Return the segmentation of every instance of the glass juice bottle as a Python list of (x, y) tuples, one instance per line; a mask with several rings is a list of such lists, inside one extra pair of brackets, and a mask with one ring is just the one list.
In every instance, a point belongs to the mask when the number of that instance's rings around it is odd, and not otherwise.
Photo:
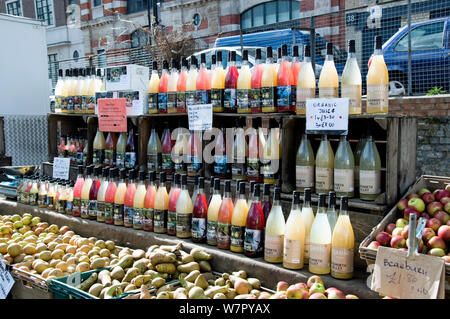
[(222, 201), (218, 214), (217, 233), (217, 248), (229, 250), (230, 248), (230, 232), (232, 216), (234, 208), (233, 201), (231, 197), (231, 181), (226, 179), (225, 185), (224, 195)]
[(65, 196), (65, 183), (62, 181), (60, 181), (57, 186), (57, 189), (55, 199), (55, 211), (58, 213), (65, 213), (65, 205), (66, 201)]
[(303, 134), (299, 147), (297, 151), (296, 160), (296, 189), (303, 192), (305, 188), (314, 188), (314, 168), (315, 162), (314, 153), (309, 140), (307, 134)]
[[(175, 172), (179, 173), (180, 174), (184, 174), (187, 172), (186, 169), (186, 159), (185, 155), (187, 154), (187, 150), (188, 138), (184, 132), (184, 130), (179, 129), (181, 130), (176, 130), (173, 132), (177, 132), (176, 140), (174, 146), (172, 150), (172, 154), (173, 158)], [(181, 128), (181, 122), (179, 122), (177, 127)]]
[(270, 199), (270, 188), (271, 184), (266, 183), (264, 184), (263, 185), (263, 194), (261, 202), (261, 205), (263, 212), (265, 220), (266, 223), (267, 221), (267, 219), (272, 209), (272, 202)]
[(150, 171), (154, 171), (159, 173), (161, 171), (162, 157), (162, 151), (161, 142), (154, 126), (152, 126), (150, 137), (147, 146), (147, 169)]
[(70, 70), (66, 69), (64, 74), (66, 75), (63, 79), (61, 76), (62, 83), (58, 91), (57, 91), (55, 87), (55, 94), (56, 98), (58, 98), (57, 92), (58, 94), (59, 92), (59, 101), (57, 100), (55, 102), (55, 112), (57, 112), (59, 106), (59, 112), (63, 113), (67, 113), (67, 108), (68, 88), (68, 84), (70, 80)]
[(180, 195), (181, 190), (180, 185), (180, 174), (176, 173), (174, 174), (173, 175), (173, 182), (171, 185), (170, 191), (168, 196), (169, 198), (167, 217), (167, 234), (170, 235), (175, 236), (176, 234), (176, 207), (178, 199)]
[(149, 172), (149, 184), (148, 184), (145, 196), (144, 203), (143, 213), (144, 217), (144, 223), (143, 227), (144, 231), (153, 231), (154, 227), (153, 223), (154, 209), (154, 205), (157, 189), (156, 191), (156, 187), (154, 183), (156, 175), (156, 171), (153, 171)]
[(225, 130), (226, 129), (222, 128), (219, 135), (216, 138), (214, 152), (215, 150), (214, 161), (214, 175), (219, 178), (229, 178), (230, 174), (230, 165), (227, 160), (226, 147), (226, 135)]
[(119, 168), (124, 168), (125, 166), (126, 145), (127, 143), (127, 133), (125, 132), (121, 132), (116, 145), (116, 166)]
[(378, 197), (381, 192), (381, 163), (379, 154), (376, 146), (371, 135), (368, 135), (364, 148), (361, 154), (360, 160), (359, 181), (360, 185), (359, 187), (360, 199), (365, 200), (373, 201)]
[(186, 84), (186, 107), (196, 104), (196, 97), (198, 70), (198, 62), (195, 56), (191, 56), (191, 60), (190, 67), (187, 77)]
[(181, 177), (181, 189), (176, 205), (176, 236), (179, 238), (189, 238), (193, 235), (191, 230), (192, 226), (193, 207), (192, 200), (189, 194), (187, 187), (187, 175), (183, 174)]
[(134, 137), (134, 133), (133, 128), (131, 128), (128, 137), (126, 145), (125, 162), (125, 168), (130, 169), (131, 169), (135, 168), (136, 164), (136, 157), (137, 159)]
[(186, 58), (182, 56), (182, 64), (180, 73), (178, 78), (177, 87), (177, 113), (186, 113), (186, 87), (188, 71), (188, 63)]
[(83, 174), (84, 168), (82, 165), (78, 165), (78, 172), (76, 181), (74, 186), (73, 195), (73, 206), (72, 213), (74, 217), (80, 217), (81, 215), (81, 191), (84, 183), (84, 179)]
[(364, 147), (365, 146), (366, 138), (363, 134), (357, 144), (354, 154), (354, 162), (355, 166), (354, 173), (354, 190), (355, 196), (359, 196), (359, 167), (361, 154)]
[(310, 245), (309, 268), (309, 272), (320, 275), (323, 274), (330, 274), (331, 245), (331, 229), (328, 221), (326, 209), (326, 194), (320, 192), (319, 197), (319, 204), (316, 216), (312, 225), (310, 233)]
[(293, 75), (294, 87), (295, 87), (294, 91), (292, 95), (295, 96), (294, 101), (296, 100), (296, 89), (300, 72), (301, 70), (301, 62), (299, 56), (299, 47), (296, 45), (294, 45), (293, 48), (293, 54), (292, 58), (291, 67)]
[(178, 68), (178, 62), (176, 59), (172, 59), (171, 62), (171, 70), (170, 75), (168, 80), (167, 95), (167, 113), (176, 113), (177, 111), (177, 87), (179, 75)]
[(334, 189), (338, 197), (343, 196), (354, 197), (354, 177), (355, 165), (353, 153), (345, 135), (340, 136), (340, 141), (336, 153), (334, 163)]
[(192, 220), (192, 241), (196, 243), (206, 243), (207, 226), (207, 221), (208, 205), (205, 193), (204, 192), (204, 177), (198, 177), (198, 192), (195, 198), (193, 207)]
[(189, 141), (187, 147), (188, 152), (186, 157), (187, 163), (187, 175), (193, 177), (191, 176), (196, 176), (201, 173), (202, 167), (202, 131), (190, 131)]
[(213, 112), (224, 112), (224, 99), (225, 77), (226, 75), (223, 68), (222, 63), (222, 51), (218, 51), (217, 56), (216, 67), (213, 73), (211, 81), (211, 101), (213, 105)]
[[(55, 206), (54, 204), (54, 200), (56, 195), (56, 191), (55, 186), (56, 180), (52, 179), (51, 179), (49, 183), (49, 187), (47, 191), (46, 203), (49, 210), (54, 210)], [(27, 200), (29, 199), (29, 191), (31, 188), (31, 180), (29, 180), (29, 181), (26, 188), (25, 187), (24, 196), (25, 204), (28, 204)], [(81, 193), (80, 191), (80, 195), (81, 197)], [(82, 215), (77, 215), (80, 216)]]
[(319, 148), (316, 155), (316, 160), (315, 185), (316, 193), (327, 192), (333, 190), (334, 166), (334, 156), (333, 151), (329, 142), (326, 135), (322, 135), (321, 144), (320, 142)]
[(67, 85), (67, 99), (66, 112), (69, 113), (74, 113), (74, 97), (75, 93), (74, 90), (76, 83), (78, 75), (78, 71), (77, 70), (73, 68), (69, 70), (69, 79)]
[(98, 189), (97, 200), (97, 207), (96, 218), (97, 222), (105, 222), (105, 198), (107, 189), (110, 181), (109, 176), (109, 168), (107, 167), (102, 169), (102, 179), (99, 190)]
[(348, 213), (348, 197), (342, 196), (340, 202), (340, 210), (338, 219), (332, 235), (331, 273), (331, 276), (339, 279), (351, 279), (353, 276), (353, 269), (354, 247), (355, 242), (353, 229), (351, 223)]
[(283, 263), (283, 251), (285, 228), (285, 220), (281, 206), (280, 201), (281, 188), (275, 186), (274, 191), (274, 198), (272, 208), (268, 216), (265, 228), (264, 253), (264, 257), (265, 261), (272, 263)]
[(264, 183), (275, 184), (278, 182), (279, 177), (281, 169), (281, 145), (279, 139), (279, 128), (273, 126), (275, 125), (270, 125), (268, 138), (263, 150), (263, 154), (264, 162), (263, 169)]
[(129, 228), (133, 226), (134, 206), (134, 199), (136, 191), (136, 183), (135, 185), (136, 171), (133, 169), (129, 171), (127, 188), (125, 193), (123, 213), (124, 219), (124, 226)]
[(232, 180), (247, 179), (246, 172), (246, 159), (248, 156), (248, 149), (245, 137), (244, 129), (238, 121), (238, 126), (235, 130), (235, 139), (233, 145), (233, 163), (231, 164)]
[(262, 76), (264, 68), (264, 64), (262, 63), (261, 48), (256, 49), (255, 65), (254, 65), (251, 77), (251, 89), (249, 95), (249, 103), (252, 113), (262, 113), (261, 104), (261, 84)]
[(336, 208), (335, 210), (336, 202), (336, 193), (334, 192), (329, 192), (328, 202), (327, 215), (331, 231), (333, 233), (334, 228), (338, 217), (337, 218)]
[(126, 176), (126, 170), (125, 168), (121, 168), (119, 172), (119, 181), (117, 185), (117, 188), (115, 192), (114, 199), (113, 211), (114, 225), (119, 226), (123, 226), (124, 224), (124, 202), (126, 194), (127, 189), (126, 180), (125, 182)]
[(283, 43), (282, 48), (282, 57), (281, 61), (280, 66), (277, 73), (277, 110), (281, 112), (284, 111), (295, 111), (295, 104), (292, 98), (292, 87), (294, 84), (294, 79), (292, 71), (291, 64), (288, 59), (287, 54), (287, 45)]
[(248, 50), (243, 50), (243, 58), (241, 67), (239, 71), (237, 82), (237, 113), (250, 113), (249, 95), (251, 88), (251, 74), (248, 62)]
[(152, 66), (152, 71), (151, 76), (149, 82), (148, 91), (148, 112), (149, 114), (153, 114), (158, 113), (158, 101), (159, 85), (160, 81), (158, 73), (157, 65), (157, 61), (153, 61)]
[(161, 171), (159, 179), (159, 186), (157, 192), (155, 196), (154, 205), (154, 233), (167, 233), (167, 214), (168, 210), (169, 198), (166, 187), (166, 173)]
[(92, 181), (91, 187), (89, 193), (89, 207), (88, 211), (89, 219), (94, 220), (97, 218), (97, 203), (98, 191), (100, 187), (101, 181), (101, 179), (99, 179), (100, 175), (101, 169), (100, 167), (95, 167), (94, 170), (94, 175)]
[(144, 225), (144, 216), (143, 212), (146, 192), (145, 177), (145, 171), (141, 170), (138, 173), (138, 184), (133, 200), (133, 228), (137, 230), (142, 230)]
[(355, 52), (355, 40), (349, 40), (348, 49), (348, 57), (344, 69), (342, 73), (341, 82), (341, 98), (349, 98), (349, 114), (361, 114), (361, 90), (362, 84), (361, 73), (358, 64)]
[(168, 124), (166, 121), (162, 141), (162, 170), (167, 174), (172, 174), (173, 172), (172, 151), (173, 143), (171, 137), (171, 135)]
[(158, 95), (158, 113), (167, 113), (167, 92), (169, 76), (168, 66), (168, 62), (165, 60), (163, 60), (163, 67), (161, 76), (159, 84)]
[(258, 132), (257, 133), (258, 126), (255, 119), (252, 119), (252, 130), (248, 140), (248, 145), (247, 170), (247, 179), (250, 181), (261, 182), (263, 181), (263, 177), (260, 171), (261, 166), (260, 157), (262, 150), (259, 139)]
[(202, 52), (201, 56), (201, 60), (200, 69), (197, 76), (196, 83), (196, 102), (199, 104), (209, 104), (211, 100), (211, 80), (209, 72), (206, 66), (206, 54)]
[(305, 227), (305, 234), (304, 257), (304, 263), (309, 263), (310, 249), (310, 234), (312, 225), (315, 219), (314, 213), (311, 204), (311, 189), (307, 188), (304, 191), (304, 201), (301, 212), (302, 219), (304, 223)]
[(305, 233), (305, 227), (300, 208), (300, 191), (293, 191), (293, 197), (291, 209), (289, 216), (286, 222), (284, 238), (283, 255), (283, 267), (289, 269), (297, 270), (298, 269), (302, 269), (304, 265), (304, 257)]
[(38, 177), (35, 177), (33, 180), (32, 185), (29, 192), (29, 204), (35, 206), (37, 206), (38, 196), (39, 191), (38, 184)]
[(277, 78), (277, 74), (275, 66), (272, 62), (273, 53), (271, 47), (267, 47), (266, 56), (266, 62), (264, 66), (261, 81), (261, 102), (262, 112), (276, 112), (276, 105), (277, 97), (276, 99)]
[(236, 51), (231, 51), (231, 58), (228, 64), (228, 71), (226, 75), (225, 81), (224, 98), (224, 108), (225, 112), (233, 113), (237, 113), (237, 84), (239, 73), (236, 66)]
[(244, 180), (239, 185), (239, 193), (238, 198), (234, 206), (234, 209), (232, 215), (231, 226), (230, 251), (242, 253), (244, 250), (244, 240), (246, 220), (247, 219), (248, 209), (245, 192), (246, 190)]
[(339, 80), (333, 57), (333, 45), (331, 42), (327, 42), (327, 52), (326, 56), (325, 61), (322, 68), (319, 79), (319, 98), (339, 98)]
[(252, 202), (248, 212), (246, 222), (246, 226), (244, 238), (244, 255), (253, 258), (260, 257), (263, 255), (264, 247), (264, 228), (265, 222), (263, 213), (259, 197), (260, 195), (260, 184), (255, 184), (254, 189)]
[(117, 138), (114, 132), (109, 132), (106, 139), (105, 146), (104, 165), (109, 166), (115, 166), (116, 160), (116, 152)]
[(384, 59), (382, 51), (382, 40), (381, 36), (375, 36), (375, 48), (374, 53), (367, 75), (367, 113), (388, 113), (388, 105), (389, 101), (388, 97), (389, 89), (389, 77), (387, 68)]
[(89, 218), (90, 195), (90, 191), (93, 181), (93, 175), (92, 177), (94, 167), (95, 166), (91, 165), (87, 167), (86, 172), (86, 178), (83, 184), (81, 191), (81, 217), (87, 219)]
[(108, 224), (114, 224), (114, 203), (115, 195), (117, 190), (117, 186), (118, 168), (114, 168), (109, 170), (109, 181), (105, 195), (104, 214), (105, 223)]
[(38, 195), (37, 206), (42, 208), (47, 207), (46, 202), (47, 193), (46, 184), (46, 179), (42, 180), (39, 187)]
[(66, 189), (66, 204), (65, 213), (68, 215), (72, 215), (73, 205), (73, 193), (74, 181), (71, 181), (68, 185)]
[(215, 177), (213, 176), (210, 177), (210, 182), (208, 198), (208, 205), (210, 204), (212, 196), (213, 196), (214, 190), (214, 185)]
[(220, 193), (220, 179), (216, 178), (214, 181), (214, 192), (209, 204), (208, 208), (207, 219), (207, 244), (215, 246), (217, 243), (217, 236), (218, 218), (219, 210), (221, 206), (222, 201), (222, 197)]
[(192, 199), (192, 203), (194, 206), (196, 198), (198, 193), (199, 193), (199, 177), (201, 176), (196, 175), (194, 179), (194, 188), (192, 194), (191, 201)]

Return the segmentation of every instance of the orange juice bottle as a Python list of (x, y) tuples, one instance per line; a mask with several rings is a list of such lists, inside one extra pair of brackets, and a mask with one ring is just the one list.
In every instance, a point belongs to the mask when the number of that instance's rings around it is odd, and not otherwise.
[(191, 56), (191, 60), (190, 67), (187, 77), (186, 84), (186, 109), (189, 105), (193, 105), (196, 104), (196, 88), (198, 72), (197, 70), (198, 68), (198, 62), (195, 56)]
[(264, 68), (261, 57), (261, 49), (257, 48), (256, 51), (256, 59), (251, 78), (251, 89), (249, 95), (249, 102), (252, 113), (261, 113), (261, 81)]
[(145, 171), (141, 170), (138, 174), (138, 178), (139, 180), (137, 188), (134, 196), (133, 203), (133, 228), (138, 230), (143, 229), (144, 221), (144, 216), (143, 212), (146, 192), (145, 181)]
[(150, 173), (149, 171), (149, 183), (146, 192), (144, 200), (144, 206), (143, 211), (144, 219), (144, 223), (143, 227), (144, 231), (153, 231), (153, 222), (154, 204), (156, 193), (156, 187), (154, 183), (155, 177), (156, 177), (156, 173), (155, 171), (151, 171)]
[(125, 180), (126, 176), (126, 170), (125, 168), (121, 168), (119, 172), (119, 183), (118, 183), (114, 198), (114, 225), (121, 226), (125, 225), (124, 224), (124, 202), (127, 188)]
[(149, 114), (153, 114), (158, 113), (158, 99), (159, 85), (160, 81), (157, 68), (157, 62), (153, 60), (152, 66), (152, 70), (151, 77), (149, 82), (148, 91), (148, 112)]
[(211, 100), (211, 80), (209, 72), (206, 67), (206, 57), (205, 53), (201, 53), (201, 63), (199, 72), (196, 81), (196, 102), (199, 104), (209, 104)]
[(251, 89), (251, 73), (249, 68), (248, 59), (248, 50), (243, 50), (243, 58), (241, 67), (238, 78), (237, 85), (237, 102), (238, 106), (237, 113), (250, 113), (249, 97), (249, 93)]
[(267, 47), (266, 56), (267, 56), (261, 80), (261, 100), (262, 112), (276, 112), (276, 103), (277, 101), (276, 96), (277, 78), (277, 74), (275, 66), (272, 62), (273, 54), (271, 47)]
[(217, 57), (216, 66), (213, 73), (211, 81), (211, 100), (213, 107), (213, 112), (224, 112), (224, 102), (223, 97), (225, 85), (225, 73), (222, 64), (222, 52), (218, 50), (216, 57)]
[(367, 75), (367, 113), (388, 113), (388, 102), (389, 80), (388, 71), (384, 59), (382, 51), (382, 41), (381, 36), (375, 36), (375, 50)]
[(172, 59), (171, 64), (171, 71), (170, 76), (168, 80), (167, 97), (167, 113), (173, 113), (177, 112), (177, 87), (179, 75), (178, 68), (178, 62), (176, 59)]
[(188, 72), (188, 64), (187, 60), (184, 56), (182, 59), (182, 64), (180, 73), (178, 78), (177, 87), (177, 113), (186, 113), (186, 84)]
[(125, 195), (124, 202), (124, 226), (127, 227), (131, 227), (133, 226), (134, 204), (134, 197), (136, 192), (135, 175), (135, 170), (130, 170), (129, 172), (128, 183)]
[(234, 208), (233, 201), (231, 197), (231, 181), (226, 179), (225, 184), (225, 189), (223, 199), (218, 213), (217, 234), (217, 248), (229, 250), (230, 248), (231, 239), (230, 235), (232, 216)]
[(278, 111), (294, 111), (295, 104), (293, 104), (292, 97), (292, 86), (294, 83), (293, 75), (291, 66), (287, 56), (287, 45), (283, 43), (281, 53), (282, 51), (282, 56), (280, 66), (278, 70), (277, 77), (277, 105)]
[(168, 63), (165, 59), (163, 62), (163, 68), (159, 84), (158, 97), (158, 112), (161, 113), (167, 113), (167, 94), (169, 75), (168, 67)]

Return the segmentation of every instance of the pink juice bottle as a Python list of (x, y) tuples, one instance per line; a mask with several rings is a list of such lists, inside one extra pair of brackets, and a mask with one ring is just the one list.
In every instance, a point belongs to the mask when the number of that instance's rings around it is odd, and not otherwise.
[(77, 217), (81, 217), (81, 191), (84, 183), (84, 179), (83, 174), (84, 168), (82, 165), (78, 165), (78, 173), (73, 192), (73, 208), (72, 210), (73, 216)]

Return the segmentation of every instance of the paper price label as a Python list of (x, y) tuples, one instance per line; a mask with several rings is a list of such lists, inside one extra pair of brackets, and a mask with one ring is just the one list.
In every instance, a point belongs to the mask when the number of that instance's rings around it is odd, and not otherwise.
[(126, 98), (114, 98), (112, 99), (107, 98), (103, 99), (98, 99), (98, 116), (99, 130), (103, 132), (127, 132), (126, 102)]
[(348, 131), (348, 116), (349, 98), (321, 98), (317, 99), (306, 99), (306, 134), (342, 134)]
[(196, 104), (194, 105), (188, 105), (187, 109), (188, 113), (189, 126), (189, 130), (194, 131), (199, 131), (210, 130), (212, 127), (212, 104)]
[(6, 298), (14, 284), (15, 281), (9, 272), (6, 267), (6, 265), (2, 259), (1, 257), (0, 260), (0, 299), (6, 299)]
[(56, 179), (63, 179), (67, 180), (69, 179), (70, 159), (70, 158), (55, 157), (53, 163), (53, 178)]

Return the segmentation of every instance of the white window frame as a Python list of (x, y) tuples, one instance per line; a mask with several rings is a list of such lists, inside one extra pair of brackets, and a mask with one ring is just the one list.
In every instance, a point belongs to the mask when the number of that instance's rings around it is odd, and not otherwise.
[[(54, 0), (46, 0), (52, 3), (52, 16), (53, 24), (46, 25), (47, 28), (55, 27), (56, 26), (55, 15), (55, 11)], [(38, 18), (36, 0), (34, 0), (35, 15), (36, 19)]]
[(8, 5), (9, 3), (18, 2), (20, 3), (20, 16), (23, 16), (24, 12), (23, 14), (23, 9), (22, 0), (7, 0), (5, 3), (5, 5), (6, 13), (9, 14), (8, 9)]
[(91, 0), (91, 5), (92, 19), (95, 19), (103, 17), (104, 15), (103, 0), (99, 0), (101, 1), (100, 5), (94, 6), (94, 0)]
[(100, 0), (100, 5), (95, 6), (95, 0), (92, 0), (92, 6), (93, 8), (102, 7), (103, 5), (103, 0)]

